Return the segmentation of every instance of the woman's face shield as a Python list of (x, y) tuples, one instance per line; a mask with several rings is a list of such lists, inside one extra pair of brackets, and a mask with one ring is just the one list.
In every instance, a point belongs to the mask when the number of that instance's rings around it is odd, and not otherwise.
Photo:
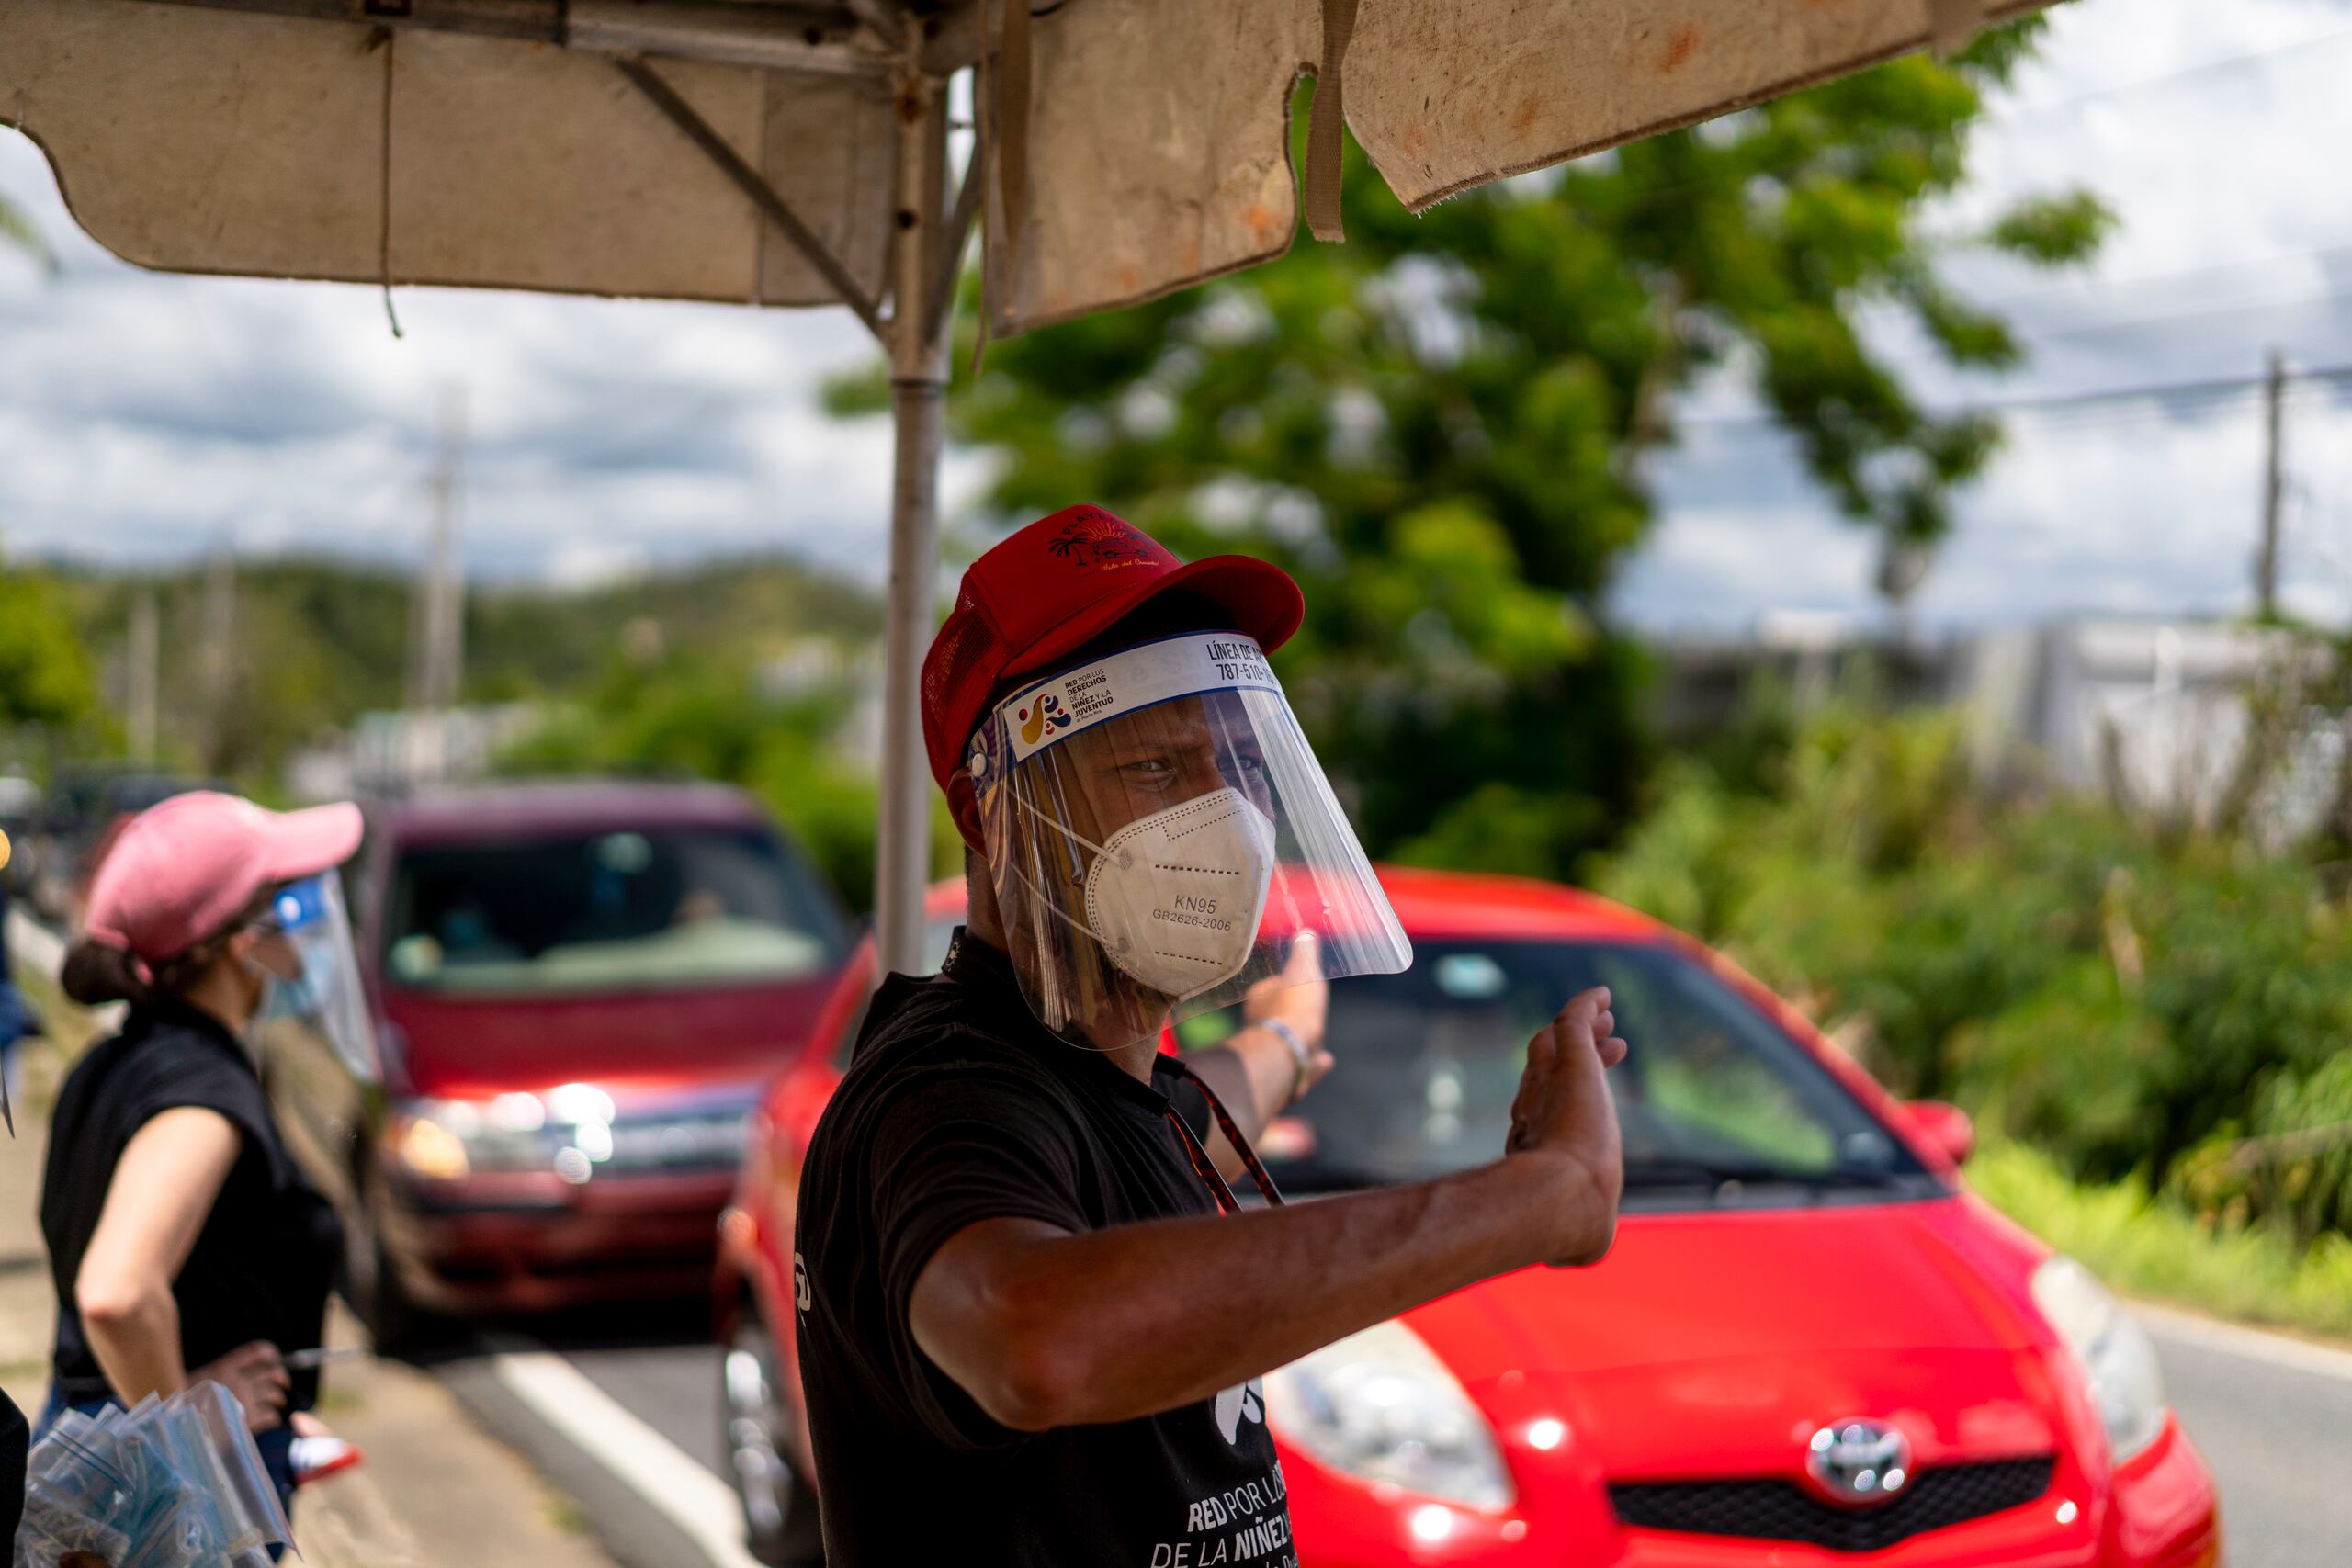
[(1040, 682), (1001, 704), (976, 739), (969, 760), (999, 911), (1025, 998), (1041, 1021), (1064, 1036), (1109, 1049), (1156, 1034), (1163, 1023), (1234, 1003), (1256, 982), (1281, 974), (1292, 938), (1302, 929), (1318, 933), (1326, 976), (1397, 972), (1410, 964), (1410, 949), (1257, 643), (1235, 633), (1200, 633), (1154, 640)]
[(316, 1034), (352, 1070), (369, 1081), (378, 1077), (378, 1061), (351, 923), (337, 876), (331, 873), (288, 884), (273, 897), (270, 909), (256, 925), (264, 939), (254, 957), (274, 976), (260, 1023), (264, 1031), (291, 1023)]

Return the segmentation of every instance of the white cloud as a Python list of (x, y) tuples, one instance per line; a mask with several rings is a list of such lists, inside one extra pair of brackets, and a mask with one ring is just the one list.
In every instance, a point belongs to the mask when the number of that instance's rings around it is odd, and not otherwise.
[(183, 558), (227, 537), (246, 550), (315, 548), (407, 561), (423, 548), (429, 474), (447, 399), (461, 393), (469, 426), (462, 537), (473, 570), (495, 578), (580, 573), (579, 541), (594, 540), (609, 560), (657, 561), (784, 547), (878, 581), (891, 474), (886, 423), (835, 424), (816, 405), (820, 380), (871, 353), (861, 329), (842, 311), (760, 312), (718, 307), (404, 289), (396, 301), (406, 337), (391, 337), (379, 293), (364, 288), (147, 274), (116, 261), (72, 227), (43, 158), (24, 139), (0, 132), (0, 193), (28, 209), (60, 253), (61, 271), (48, 279), (18, 257), (0, 263), (0, 533), (11, 550), (119, 561)]
[[(848, 315), (409, 289), (397, 299), (407, 338), (392, 340), (373, 288), (148, 275), (116, 261), (72, 227), (44, 162), (27, 140), (0, 131), (0, 193), (30, 209), (62, 260), (57, 278), (0, 254), (0, 537), (13, 549), (123, 561), (189, 557), (225, 536), (256, 550), (319, 547), (406, 561), (420, 551), (441, 400), (461, 387), (470, 419), (464, 546), (477, 575), (584, 581), (667, 561), (779, 545), (878, 581), (883, 572), (891, 465), (886, 422), (830, 422), (815, 403), (820, 378), (872, 353)], [(1948, 400), (2254, 374), (2267, 343), (2284, 342), (2301, 364), (2352, 362), (2352, 220), (2335, 194), (2352, 134), (2352, 8), (2336, 0), (2083, 0), (2053, 9), (2048, 43), (1975, 147), (1973, 186), (1936, 224), (1960, 232), (2020, 193), (2086, 183), (2120, 210), (2124, 223), (2090, 277), (2063, 282), (2007, 264), (1972, 264), (1958, 276), (2009, 312), (2037, 346), (2030, 371), (2002, 384), (1922, 372), (1922, 392)], [(2183, 422), (2125, 410), (2015, 423), (2010, 447), (1961, 506), (1962, 525), (1917, 601), (1921, 615), (1944, 622), (2003, 619), (2060, 608), (2229, 608), (2245, 603), (2259, 475), (2256, 403), (2244, 400)], [(1871, 551), (1766, 438), (1723, 432), (1694, 439), (1660, 468), (1661, 525), (1619, 583), (1619, 604), (1646, 624), (1737, 623), (1773, 607), (1870, 609)], [(2300, 392), (2291, 418), (2287, 581), (2293, 604), (2350, 615), (2352, 445), (2335, 400)], [(949, 508), (967, 502), (985, 475), (968, 457), (947, 468)], [(1715, 413), (1739, 404), (1735, 387), (1692, 400)]]
[[(1956, 275), (2012, 318), (2035, 351), (2028, 371), (1999, 383), (1921, 371), (1921, 391), (1942, 401), (2256, 376), (2273, 342), (2302, 367), (2352, 363), (2352, 220), (2334, 192), (2352, 134), (2352, 99), (2338, 85), (2352, 64), (2352, 10), (2336, 0), (2087, 0), (2053, 9), (2047, 45), (1977, 140), (1970, 186), (1936, 227), (1961, 233), (2021, 194), (2086, 185), (2115, 208), (2122, 222), (2093, 270), (2062, 281), (2010, 263), (1973, 264)], [(1961, 498), (1959, 527), (1916, 600), (1917, 614), (1934, 623), (1981, 623), (2075, 610), (2230, 612), (2248, 605), (2260, 480), (2259, 400), (2251, 396), (2170, 421), (2144, 403), (2010, 421), (2010, 442), (1984, 482)], [(1787, 604), (1870, 611), (1871, 556), (1766, 437), (1725, 432), (1692, 442), (1663, 467), (1660, 525), (1625, 577), (1620, 604), (1645, 625), (1736, 624)], [(2339, 616), (2352, 613), (2351, 519), (2343, 507), (2352, 421), (2333, 399), (2300, 388), (2290, 404), (2287, 453), (2294, 481), (2281, 577), (2290, 607)], [(1692, 404), (1716, 415), (1736, 401), (1716, 385)]]
[(558, 588), (576, 592), (601, 587), (640, 575), (649, 564), (642, 548), (595, 538), (576, 538), (560, 544), (552, 550), (546, 575), (548, 583)]

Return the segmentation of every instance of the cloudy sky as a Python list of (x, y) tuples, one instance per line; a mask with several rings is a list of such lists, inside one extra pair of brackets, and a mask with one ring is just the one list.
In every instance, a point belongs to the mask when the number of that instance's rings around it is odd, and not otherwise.
[[(55, 276), (0, 254), (0, 542), (11, 552), (125, 562), (190, 557), (224, 539), (253, 552), (310, 545), (408, 560), (422, 547), (424, 475), (449, 389), (461, 389), (470, 428), (464, 540), (477, 575), (582, 582), (667, 560), (782, 545), (876, 579), (888, 496), (888, 429), (828, 422), (815, 405), (818, 381), (867, 352), (849, 316), (408, 289), (398, 301), (405, 339), (389, 335), (381, 297), (369, 288), (149, 275), (118, 263), (72, 228), (45, 163), (27, 140), (0, 130), (0, 194), (29, 211), (59, 253)], [(2017, 193), (2088, 184), (2123, 220), (2094, 273), (2064, 281), (2005, 265), (1973, 265), (1954, 276), (2008, 312), (2033, 349), (2031, 365), (2007, 378), (1958, 381), (1923, 366), (1919, 386), (1938, 401), (2002, 401), (2256, 376), (2272, 344), (2300, 368), (2352, 365), (2352, 0), (2078, 0), (2057, 10), (2049, 45), (1978, 140), (1971, 192), (1938, 226), (1957, 232)], [(1917, 600), (1933, 624), (1984, 624), (2069, 611), (2227, 612), (2246, 604), (2262, 465), (2260, 398), (2227, 391), (2015, 412), (2006, 455), (1961, 505), (1961, 527)], [(1650, 626), (1736, 628), (1773, 611), (1870, 611), (1870, 551), (1813, 494), (1730, 383), (1694, 397), (1689, 438), (1662, 471), (1663, 521), (1617, 590), (1621, 609)], [(2290, 394), (2285, 581), (2290, 605), (2315, 615), (2352, 615), (2352, 419), (2332, 382), (2312, 381)], [(950, 465), (950, 504), (972, 491), (970, 463)]]

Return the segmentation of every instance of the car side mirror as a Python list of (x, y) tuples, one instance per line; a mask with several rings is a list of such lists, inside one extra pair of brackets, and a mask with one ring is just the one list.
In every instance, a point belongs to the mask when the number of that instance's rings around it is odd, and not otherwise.
[(1906, 1102), (1903, 1107), (1917, 1133), (1957, 1166), (1965, 1163), (1973, 1152), (1976, 1141), (1972, 1118), (1958, 1106), (1942, 1100), (1917, 1100)]

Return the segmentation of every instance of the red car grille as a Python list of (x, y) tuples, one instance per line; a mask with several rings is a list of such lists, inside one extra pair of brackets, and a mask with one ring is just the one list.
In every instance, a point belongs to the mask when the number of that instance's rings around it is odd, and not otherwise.
[(2046, 1457), (1952, 1465), (1920, 1472), (1908, 1488), (1890, 1502), (1852, 1509), (1824, 1504), (1791, 1481), (1772, 1479), (1612, 1483), (1610, 1495), (1620, 1519), (1628, 1526), (1725, 1537), (1801, 1542), (1841, 1551), (1878, 1551), (1923, 1533), (1972, 1520), (2032, 1502), (2049, 1491), (2055, 1460)]

